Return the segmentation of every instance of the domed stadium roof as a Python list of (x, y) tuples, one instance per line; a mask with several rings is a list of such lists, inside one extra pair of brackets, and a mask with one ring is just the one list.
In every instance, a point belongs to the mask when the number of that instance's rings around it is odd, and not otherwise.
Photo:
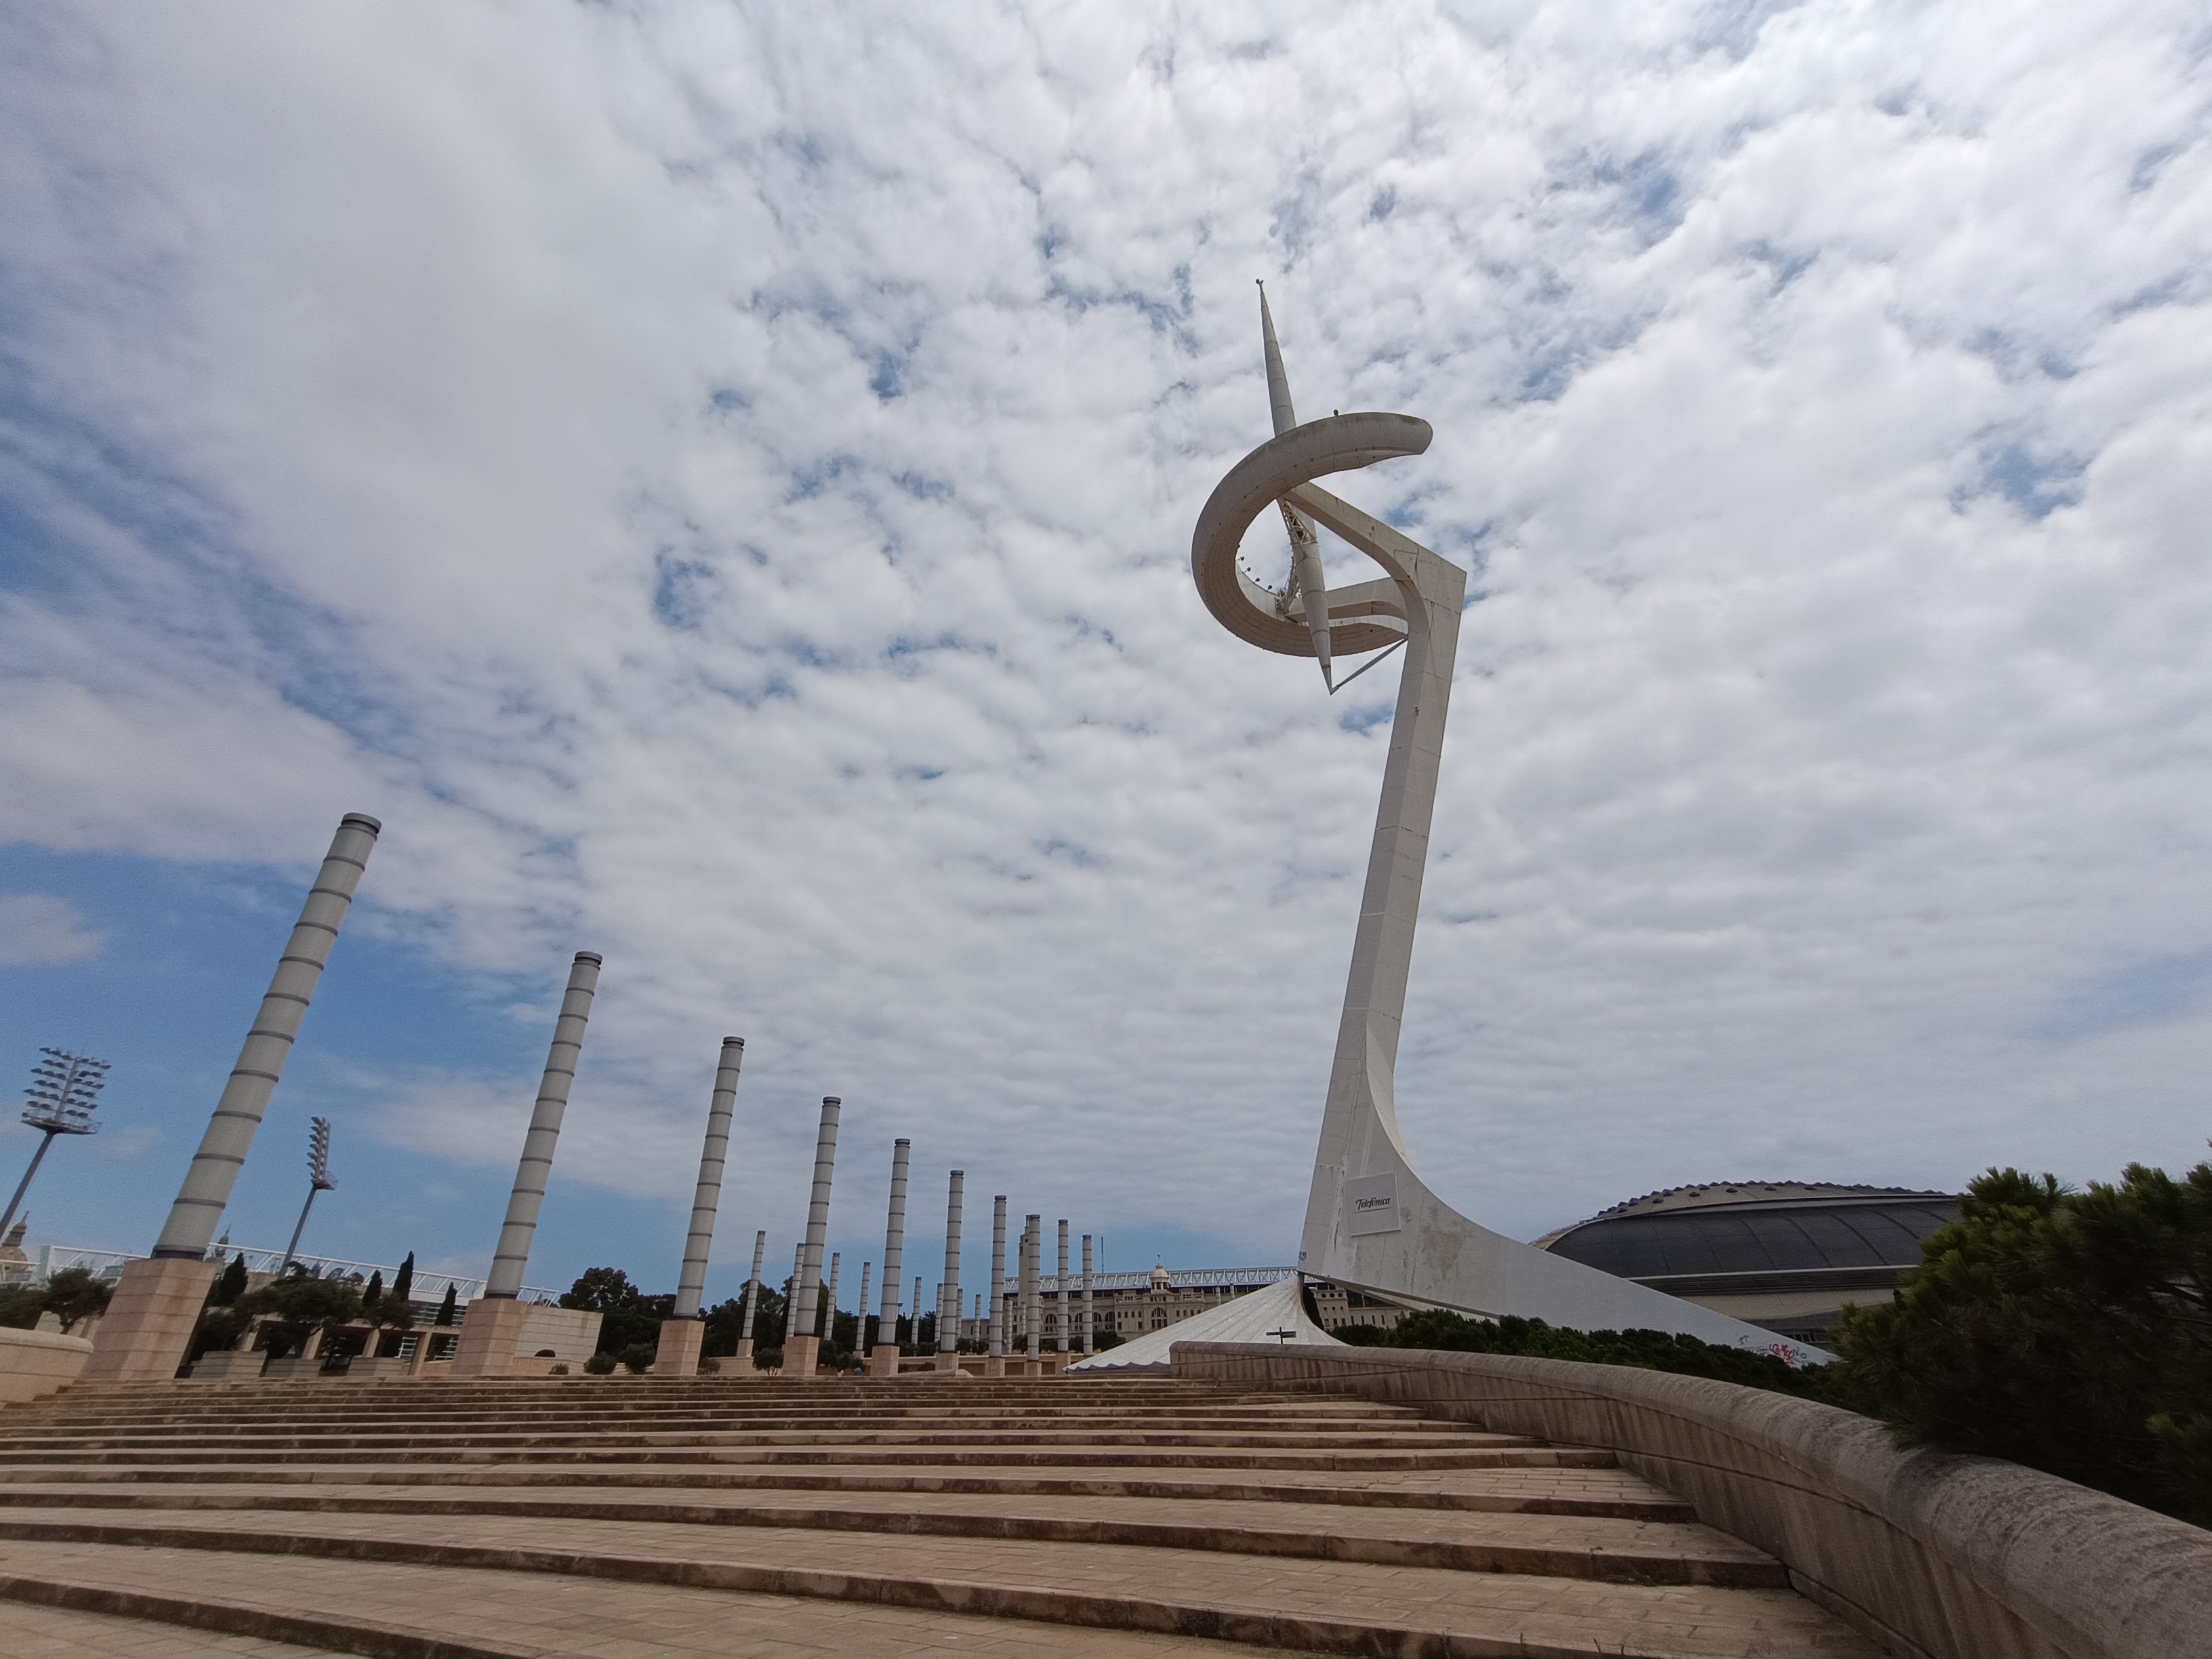
[(1958, 1218), (1956, 1196), (1907, 1189), (1803, 1183), (1743, 1182), (1670, 1189), (1634, 1200), (1537, 1242), (1546, 1249), (1614, 1275), (1644, 1281), (1708, 1276), (1899, 1268), (1917, 1266), (1922, 1238)]

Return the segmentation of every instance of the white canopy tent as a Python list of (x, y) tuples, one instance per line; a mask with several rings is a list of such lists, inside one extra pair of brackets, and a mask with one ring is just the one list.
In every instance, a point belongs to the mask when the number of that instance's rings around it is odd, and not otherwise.
[(1301, 1280), (1294, 1276), (1216, 1306), (1204, 1313), (1136, 1338), (1070, 1365), (1071, 1373), (1166, 1370), (1173, 1343), (1183, 1341), (1268, 1342), (1302, 1345), (1344, 1346), (1307, 1316)]

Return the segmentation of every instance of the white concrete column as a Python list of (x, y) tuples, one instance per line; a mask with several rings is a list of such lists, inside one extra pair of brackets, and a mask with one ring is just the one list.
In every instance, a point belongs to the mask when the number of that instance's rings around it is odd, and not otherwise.
[(754, 1349), (754, 1324), (760, 1290), (760, 1276), (764, 1256), (766, 1230), (758, 1230), (757, 1233), (750, 1272), (745, 1288), (741, 1316), (741, 1330), (736, 1358), (750, 1359)]
[(911, 1141), (902, 1137), (894, 1142), (885, 1240), (882, 1299), (877, 1341), (869, 1358), (870, 1375), (896, 1376), (899, 1352), (896, 1330), (902, 1258), (903, 1231)]
[(1007, 1195), (994, 1195), (990, 1272), (990, 1295), (988, 1335), (987, 1376), (1003, 1376), (1006, 1334), (1005, 1314), (1005, 1266), (1007, 1210)]
[(813, 1334), (820, 1302), (821, 1279), (829, 1217), (836, 1148), (842, 1101), (838, 1097), (823, 1097), (822, 1103), (808, 1221), (801, 1255), (801, 1281), (793, 1297), (795, 1310), (791, 1334), (787, 1338), (785, 1370), (806, 1378), (813, 1377), (820, 1340)]
[(483, 1295), (489, 1299), (512, 1299), (519, 1294), (602, 963), (600, 956), (586, 951), (574, 957), (503, 1224)]
[(1074, 1316), (1074, 1300), (1071, 1291), (1070, 1270), (1070, 1223), (1062, 1218), (1057, 1224), (1057, 1270), (1055, 1285), (1056, 1316), (1056, 1352), (1060, 1355), (1063, 1370), (1070, 1345), (1070, 1327)]
[(1042, 1257), (1042, 1216), (1031, 1213), (1024, 1218), (1021, 1270), (1022, 1316), (1025, 1345), (1025, 1376), (1039, 1376), (1041, 1343), (1039, 1283)]
[(735, 1092), (744, 1052), (744, 1039), (731, 1036), (723, 1041), (710, 1106), (695, 1195), (695, 1201), (674, 1307), (675, 1319), (698, 1319), (722, 1181)]
[(1082, 1284), (1082, 1353), (1087, 1358), (1094, 1353), (1093, 1243), (1091, 1235), (1084, 1235), (1081, 1239)]
[(959, 1279), (964, 1179), (964, 1171), (956, 1170), (950, 1172), (944, 1279), (940, 1291), (938, 1321), (938, 1350), (941, 1357), (939, 1370), (956, 1370), (962, 1298)]
[[(296, 921), (244, 1044), (152, 1253), (155, 1259), (203, 1261), (268, 1104), (381, 828), (378, 820), (361, 813), (343, 817)], [(180, 1353), (159, 1374), (166, 1378), (183, 1357)], [(111, 1349), (122, 1332), (104, 1337)], [(102, 1370), (95, 1364), (86, 1373), (88, 1378)]]
[(868, 1344), (866, 1322), (870, 1316), (869, 1308), (872, 1264), (872, 1261), (864, 1259), (859, 1293), (856, 1303), (856, 1347), (865, 1358), (872, 1346)]

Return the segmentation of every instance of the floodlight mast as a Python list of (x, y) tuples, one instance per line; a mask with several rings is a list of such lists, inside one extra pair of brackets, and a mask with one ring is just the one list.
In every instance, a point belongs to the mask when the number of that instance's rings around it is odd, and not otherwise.
[(42, 1139), (0, 1222), (0, 1234), (11, 1224), (28, 1188), (57, 1134), (88, 1135), (97, 1133), (90, 1117), (111, 1063), (46, 1046), (40, 1051), (46, 1057), (33, 1068), (33, 1081), (25, 1092), (29, 1103), (21, 1121), (42, 1132)]
[(311, 1119), (310, 1141), (308, 1160), (311, 1176), (311, 1188), (279, 1272), (292, 1265), (314, 1198), (321, 1191), (334, 1189), (336, 1183), (330, 1177), (328, 1169), (330, 1124), (327, 1119), (318, 1116)]

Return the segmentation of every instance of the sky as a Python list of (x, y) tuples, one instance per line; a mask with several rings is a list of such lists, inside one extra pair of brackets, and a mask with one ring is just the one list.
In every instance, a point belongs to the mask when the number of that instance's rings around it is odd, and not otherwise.
[[(1310, 664), (1243, 647), (1198, 604), (1188, 542), (1214, 481), (1269, 433), (1253, 280), (1265, 278), (1300, 411), (1391, 409), (1431, 422), (1432, 447), (1335, 487), (1472, 572), (1397, 1091), (1414, 1165), (1463, 1212), (1524, 1238), (1656, 1188), (1738, 1178), (1955, 1188), (1990, 1164), (2094, 1179), (2204, 1157), (2211, 1024), (2212, 24), (2187, 0), (2029, 3), (726, 4), (380, 3), (12, 8), (0, 21), (0, 1058), (24, 1076), (48, 1043), (112, 1060), (99, 1136), (58, 1146), (29, 1197), (33, 1243), (149, 1247), (339, 816), (364, 811), (386, 827), (224, 1223), (237, 1243), (282, 1247), (304, 1196), (307, 1118), (334, 1121), (333, 1174), (306, 1243), (333, 1256), (483, 1270), (573, 953), (606, 959), (527, 1283), (559, 1287), (592, 1264), (672, 1288), (720, 1039), (748, 1042), (709, 1299), (736, 1292), (761, 1228), (775, 1268), (803, 1226), (819, 1097), (845, 1101), (831, 1247), (878, 1261), (892, 1137), (915, 1146), (908, 1272), (935, 1280), (945, 1170), (966, 1170), (968, 1284), (983, 1275), (990, 1195), (1102, 1237), (1113, 1268), (1293, 1261), (1388, 732), (1394, 669), (1329, 700)], [(1245, 549), (1263, 574), (1287, 555), (1263, 519)], [(10, 1121), (0, 1152), (10, 1181), (36, 1139)]]

